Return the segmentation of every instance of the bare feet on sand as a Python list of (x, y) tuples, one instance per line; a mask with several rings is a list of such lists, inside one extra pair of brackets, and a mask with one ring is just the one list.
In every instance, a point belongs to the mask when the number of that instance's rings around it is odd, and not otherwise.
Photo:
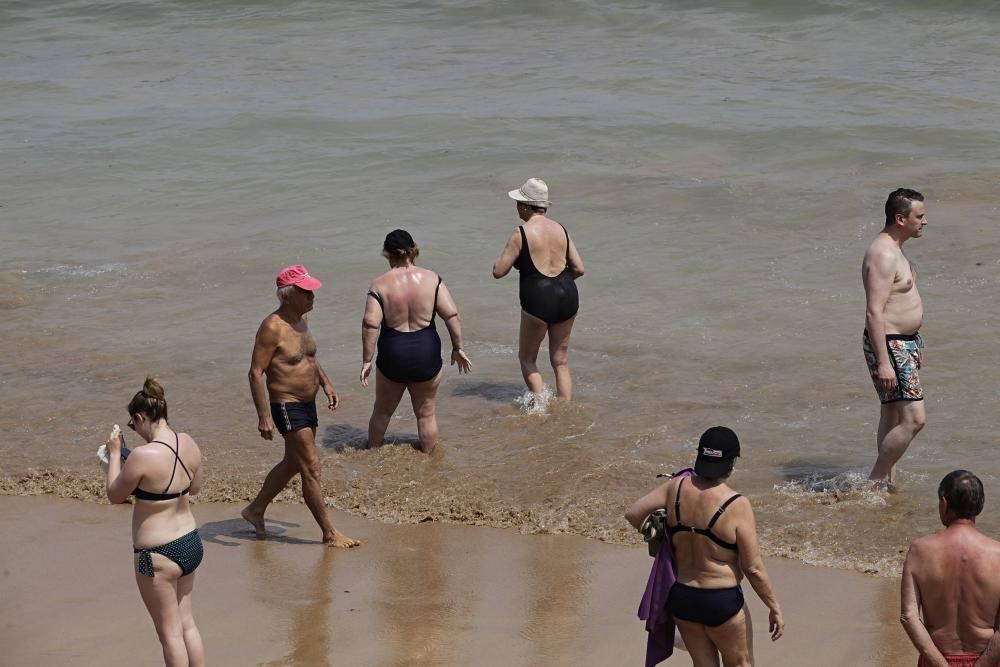
[(257, 538), (264, 538), (266, 534), (264, 518), (263, 514), (259, 514), (252, 511), (249, 505), (241, 511), (241, 516), (253, 526)]
[(360, 540), (349, 538), (335, 529), (331, 534), (324, 536), (323, 542), (326, 546), (338, 548), (353, 548), (361, 545)]

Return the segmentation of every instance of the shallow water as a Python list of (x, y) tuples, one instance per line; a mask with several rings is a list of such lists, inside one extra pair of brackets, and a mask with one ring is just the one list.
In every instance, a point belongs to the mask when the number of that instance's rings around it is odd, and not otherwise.
[[(0, 340), (3, 347), (0, 462), (6, 492), (46, 490), (88, 497), (99, 490), (93, 452), (147, 372), (159, 375), (167, 389), (173, 424), (193, 434), (207, 454), (211, 499), (248, 498), (281, 448), (258, 438), (245, 377), (254, 330), (274, 305), (273, 276), (284, 264), (303, 263), (325, 282), (310, 320), (325, 368), (341, 392), (344, 406), (320, 425), (327, 491), (334, 506), (389, 521), (452, 520), (624, 541), (634, 539), (620, 517), (627, 503), (655, 483), (655, 474), (688, 464), (697, 436), (711, 424), (731, 425), (745, 444), (734, 484), (756, 504), (765, 551), (823, 565), (896, 573), (906, 543), (936, 526), (934, 491), (941, 476), (957, 466), (977, 471), (987, 484), (986, 530), (1000, 532), (991, 501), (998, 474), (990, 407), (1000, 394), (990, 360), (997, 356), (998, 204), (1000, 12), (990, 3), (967, 3), (961, 11), (926, 2), (732, 2), (604, 3), (377, 2), (345, 7), (313, 2), (179, 2), (6, 2), (0, 8)], [(474, 375), (448, 374), (439, 403), (444, 455), (429, 459), (411, 451), (415, 422), (405, 405), (389, 429), (402, 445), (362, 452), (373, 392), (357, 382), (364, 291), (385, 266), (377, 252), (383, 235), (396, 226), (410, 230), (422, 248), (420, 262), (443, 274), (462, 310)], [(878, 405), (859, 350), (864, 303), (859, 274), (861, 255), (879, 228), (885, 193), (901, 185), (925, 192), (930, 222), (924, 238), (907, 243), (925, 300), (927, 426), (901, 464), (901, 492), (887, 497), (858, 485), (873, 461)], [(518, 402), (516, 277), (494, 282), (488, 269), (517, 220), (505, 193), (531, 175), (550, 182), (554, 218), (567, 225), (587, 263), (571, 354), (577, 401), (533, 415)]]

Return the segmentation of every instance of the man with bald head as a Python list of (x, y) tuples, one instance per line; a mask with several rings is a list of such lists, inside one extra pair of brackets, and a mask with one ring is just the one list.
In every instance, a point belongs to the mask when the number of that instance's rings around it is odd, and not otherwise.
[(1000, 635), (997, 631), (1000, 616), (1000, 543), (979, 533), (975, 522), (984, 505), (983, 483), (970, 471), (956, 470), (945, 476), (938, 487), (938, 512), (945, 529), (917, 540), (911, 545), (904, 564), (901, 587), (901, 621), (910, 639), (920, 655), (918, 667), (995, 667), (1000, 664)]

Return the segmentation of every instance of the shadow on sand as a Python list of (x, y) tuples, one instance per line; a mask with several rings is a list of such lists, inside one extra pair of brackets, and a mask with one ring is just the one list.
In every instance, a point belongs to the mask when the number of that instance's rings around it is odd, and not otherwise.
[(284, 532), (289, 528), (297, 528), (300, 524), (266, 519), (266, 527), (268, 534), (265, 538), (258, 539), (253, 529), (246, 520), (239, 518), (205, 523), (197, 527), (203, 541), (228, 547), (239, 546), (239, 541), (266, 541), (290, 544), (320, 544), (321, 540), (309, 540), (285, 536)]
[(481, 382), (464, 383), (453, 390), (450, 395), (464, 397), (478, 397), (487, 400), (500, 403), (510, 403), (524, 394), (526, 388), (522, 385), (511, 383), (499, 383), (484, 381)]

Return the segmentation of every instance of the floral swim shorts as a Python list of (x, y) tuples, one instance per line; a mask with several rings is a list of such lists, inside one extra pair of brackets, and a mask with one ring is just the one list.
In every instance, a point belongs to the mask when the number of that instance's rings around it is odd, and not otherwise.
[(924, 399), (918, 372), (922, 365), (924, 343), (919, 333), (910, 335), (896, 334), (886, 335), (886, 343), (897, 381), (895, 387), (888, 391), (881, 390), (877, 382), (877, 356), (866, 329), (863, 336), (863, 349), (869, 371), (882, 404), (898, 401), (919, 401)]

